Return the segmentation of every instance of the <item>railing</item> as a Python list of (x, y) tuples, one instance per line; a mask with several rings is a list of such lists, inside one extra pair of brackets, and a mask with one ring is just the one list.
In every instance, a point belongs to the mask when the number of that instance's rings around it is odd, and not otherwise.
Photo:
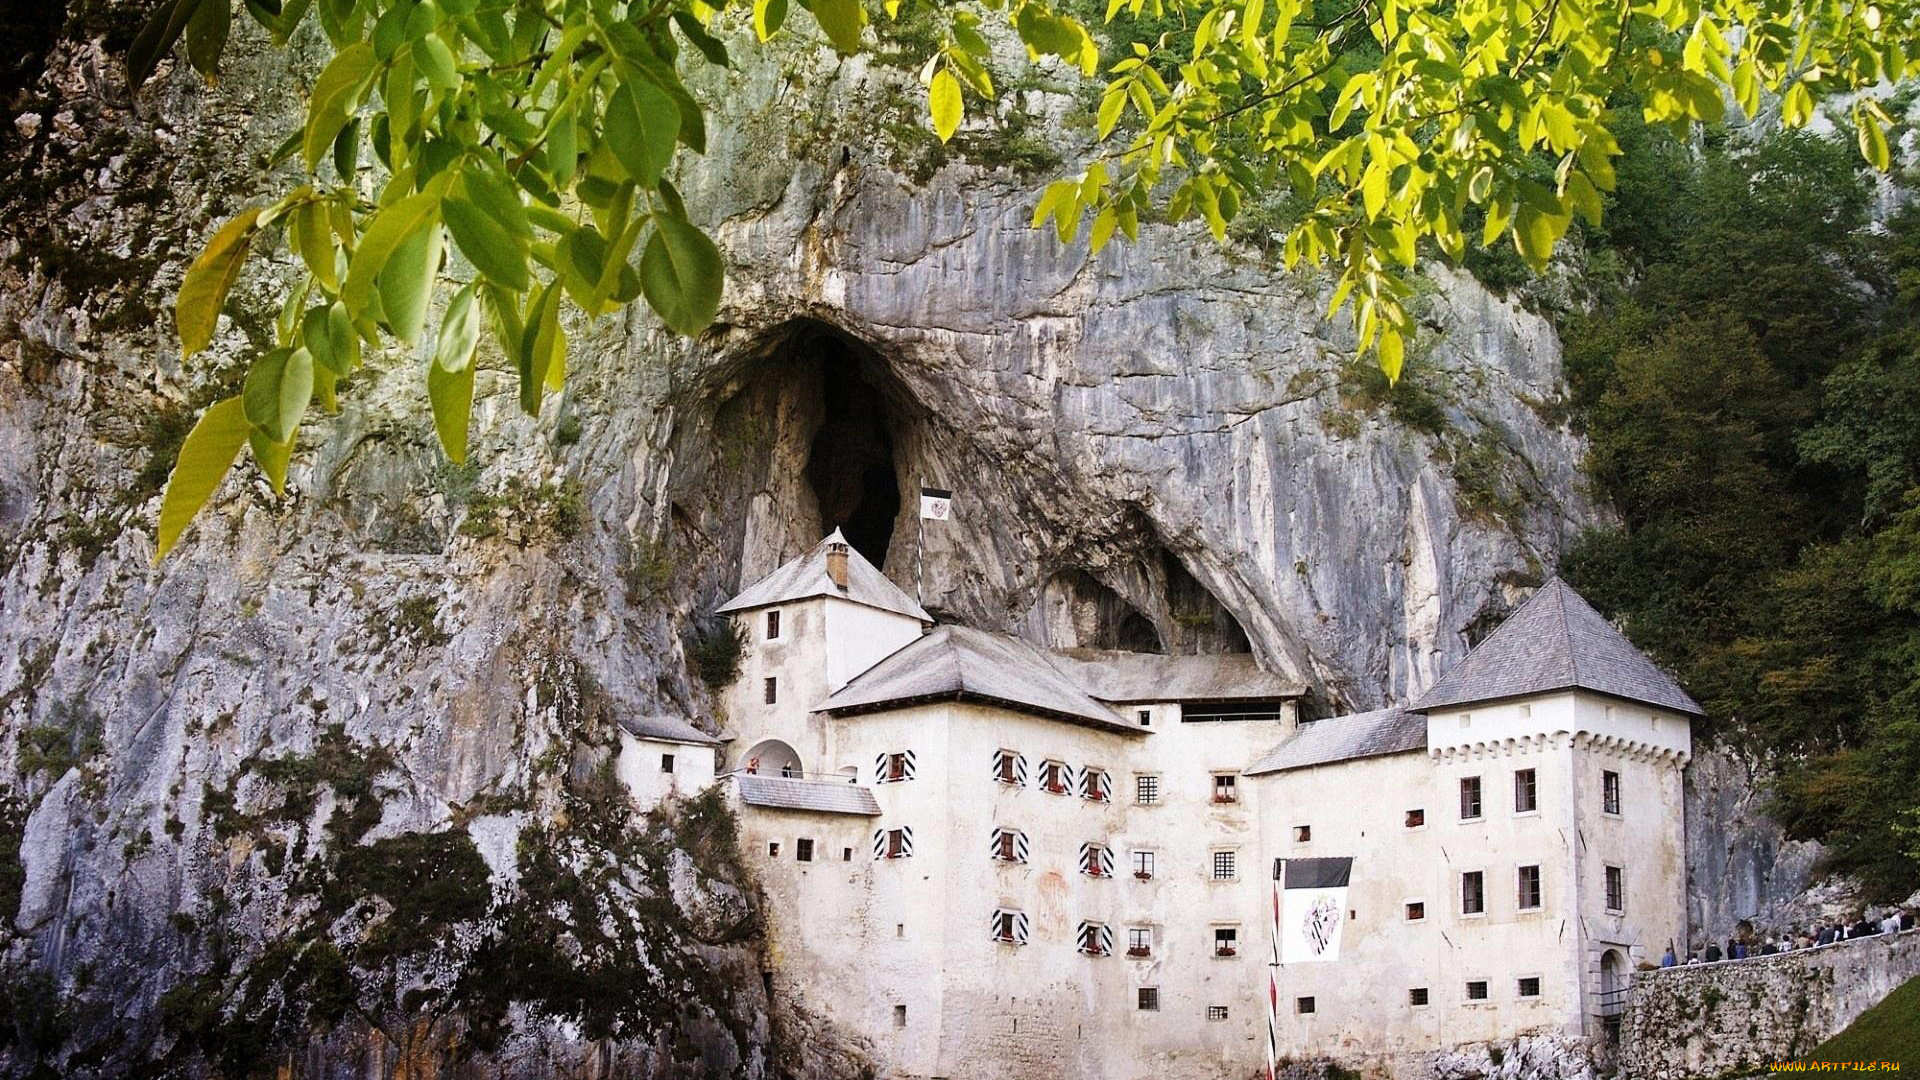
[(1614, 989), (1600, 991), (1594, 995), (1594, 1015), (1604, 1018), (1616, 1018), (1624, 1012), (1630, 992), (1630, 987), (1622, 986)]

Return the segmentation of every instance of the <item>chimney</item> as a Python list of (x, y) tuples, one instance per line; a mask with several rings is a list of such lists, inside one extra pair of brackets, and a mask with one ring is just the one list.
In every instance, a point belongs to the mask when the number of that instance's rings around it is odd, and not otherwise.
[(826, 554), (826, 567), (828, 575), (835, 586), (844, 590), (848, 585), (848, 545), (844, 543), (833, 543), (828, 546)]

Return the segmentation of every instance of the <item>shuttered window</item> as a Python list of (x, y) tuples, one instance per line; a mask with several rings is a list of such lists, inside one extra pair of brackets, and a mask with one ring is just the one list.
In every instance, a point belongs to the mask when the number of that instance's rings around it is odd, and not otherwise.
[(883, 753), (876, 756), (875, 767), (875, 782), (879, 784), (899, 782), (914, 779), (917, 771), (917, 762), (915, 754), (911, 749), (899, 752)]
[(1080, 791), (1081, 797), (1089, 801), (1104, 803), (1111, 801), (1111, 782), (1109, 774), (1103, 770), (1088, 767), (1081, 773)]
[(1028, 777), (1027, 764), (1023, 756), (1013, 751), (1001, 749), (994, 752), (992, 766), (992, 775), (995, 782), (1012, 786), (1025, 786)]
[(991, 835), (990, 854), (995, 861), (1025, 863), (1029, 860), (1030, 851), (1028, 839), (1022, 830), (1008, 828), (994, 828)]
[(910, 827), (904, 826), (898, 828), (877, 830), (874, 835), (873, 847), (875, 859), (894, 859), (911, 857), (913, 853), (913, 835)]
[(1020, 945), (1028, 944), (1030, 927), (1028, 916), (1022, 912), (1010, 909), (997, 909), (993, 912), (990, 924), (990, 932), (993, 939), (998, 942)]
[(1113, 938), (1111, 928), (1102, 923), (1080, 922), (1077, 933), (1077, 946), (1080, 952), (1093, 956), (1110, 956), (1113, 949)]
[(1072, 768), (1064, 763), (1056, 760), (1044, 760), (1040, 766), (1040, 789), (1053, 794), (1067, 794), (1074, 790), (1075, 785)]
[(1114, 860), (1112, 850), (1105, 845), (1088, 842), (1080, 845), (1079, 860), (1080, 872), (1092, 877), (1111, 878), (1114, 873)]

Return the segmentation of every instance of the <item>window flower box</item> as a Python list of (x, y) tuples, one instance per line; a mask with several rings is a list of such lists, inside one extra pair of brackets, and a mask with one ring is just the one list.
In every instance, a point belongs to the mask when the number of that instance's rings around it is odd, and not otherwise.
[(1212, 798), (1213, 804), (1232, 804), (1239, 802), (1237, 795), (1216, 793)]
[(1135, 871), (1134, 876), (1137, 880), (1144, 881), (1152, 880), (1153, 874), (1148, 871)]
[(1237, 955), (1237, 951), (1234, 947), (1228, 946), (1217, 947), (1215, 953), (1215, 957), (1230, 958)]
[(1149, 947), (1143, 946), (1131, 946), (1127, 952), (1127, 956), (1135, 958), (1143, 958), (1150, 957), (1151, 951)]

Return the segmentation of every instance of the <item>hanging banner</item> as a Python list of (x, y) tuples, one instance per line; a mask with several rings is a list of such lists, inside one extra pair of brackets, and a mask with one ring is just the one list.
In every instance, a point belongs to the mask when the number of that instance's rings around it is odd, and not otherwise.
[(945, 521), (950, 519), (952, 511), (952, 491), (943, 489), (924, 487), (920, 488), (921, 496), (920, 518), (930, 520)]
[(1283, 964), (1332, 961), (1338, 958), (1346, 912), (1347, 895), (1352, 858), (1276, 859), (1274, 871), (1281, 887), (1279, 962)]

